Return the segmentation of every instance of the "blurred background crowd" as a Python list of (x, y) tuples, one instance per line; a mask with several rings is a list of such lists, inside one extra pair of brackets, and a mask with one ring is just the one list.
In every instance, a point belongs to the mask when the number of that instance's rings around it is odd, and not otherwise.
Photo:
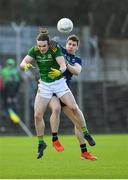
[[(119, 1), (115, 0), (69, 0), (62, 1), (52, 0), (49, 1), (45, 0), (17, 0), (1, 0), (0, 3), (0, 135), (22, 134), (26, 133), (30, 135), (35, 133), (34, 125), (33, 112), (34, 101), (38, 80), (38, 71), (34, 69), (31, 69), (27, 72), (21, 72), (19, 68), (20, 63), (30, 47), (36, 43), (36, 37), (39, 27), (44, 27), (48, 28), (51, 38), (56, 37), (56, 38), (60, 44), (64, 45), (67, 35), (58, 32), (56, 26), (58, 20), (64, 17), (70, 18), (74, 24), (73, 34), (79, 35), (81, 42), (78, 54), (83, 60), (83, 69), (81, 75), (73, 79), (72, 86), (72, 90), (76, 99), (84, 113), (90, 132), (95, 133), (126, 133), (128, 129), (128, 55), (128, 1), (126, 0)], [(73, 129), (71, 123), (62, 113), (59, 133), (72, 133)], [(47, 131), (46, 133), (50, 133), (49, 118), (50, 111), (48, 110), (45, 117), (46, 121)], [(18, 122), (23, 122), (22, 125)]]

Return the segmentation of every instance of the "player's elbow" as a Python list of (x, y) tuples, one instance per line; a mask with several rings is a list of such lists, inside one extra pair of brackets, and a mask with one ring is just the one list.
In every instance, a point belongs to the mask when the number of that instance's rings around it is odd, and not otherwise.
[(74, 73), (74, 75), (78, 76), (81, 72), (80, 70), (76, 70)]
[(80, 73), (81, 72), (76, 72), (75, 76), (76, 75), (77, 77)]
[(23, 63), (22, 63), (19, 65), (21, 70), (23, 70), (23, 66), (24, 68)]
[(74, 75), (78, 76), (81, 72), (81, 67), (75, 67), (74, 70)]

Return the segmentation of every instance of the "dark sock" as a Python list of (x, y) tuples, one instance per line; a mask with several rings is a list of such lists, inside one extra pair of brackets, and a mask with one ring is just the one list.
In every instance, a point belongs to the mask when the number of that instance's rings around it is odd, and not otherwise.
[(81, 151), (82, 153), (87, 152), (86, 144), (82, 144), (80, 145)]
[(57, 141), (55, 140), (59, 140), (58, 139), (57, 133), (52, 133), (52, 142)]

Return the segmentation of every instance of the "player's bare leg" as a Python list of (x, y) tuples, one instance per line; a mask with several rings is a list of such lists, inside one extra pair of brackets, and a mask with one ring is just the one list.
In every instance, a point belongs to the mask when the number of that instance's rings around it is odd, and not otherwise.
[(77, 105), (77, 110), (75, 114), (73, 113), (71, 109), (66, 106), (65, 105), (62, 109), (64, 113), (65, 113), (68, 118), (69, 116), (69, 119), (71, 119), (73, 123), (77, 128), (78, 129), (82, 131), (84, 135), (84, 138), (88, 141), (89, 145), (94, 146), (96, 144), (95, 141), (88, 131), (84, 116), (82, 112)]
[(50, 107), (52, 112), (50, 117), (50, 121), (52, 133), (52, 139), (53, 147), (58, 151), (64, 151), (64, 147), (63, 147), (58, 139), (58, 131), (60, 120), (61, 107), (60, 100), (55, 96), (53, 96), (49, 104), (49, 108)]
[(69, 119), (73, 122), (75, 129), (75, 134), (79, 142), (81, 151), (81, 158), (84, 159), (95, 160), (98, 158), (94, 156), (91, 154), (91, 153), (87, 151), (87, 149), (85, 141), (83, 134), (83, 131), (82, 133), (81, 128), (79, 124), (77, 119), (76, 118), (76, 117), (72, 112), (67, 106), (63, 106), (62, 109), (62, 110)]
[(79, 142), (81, 151), (81, 159), (96, 160), (97, 160), (97, 157), (92, 154), (89, 152), (88, 151), (86, 145), (85, 140), (83, 136), (83, 134), (80, 130), (75, 127), (75, 134)]
[(67, 93), (60, 98), (63, 103), (69, 108), (74, 115), (76, 119), (81, 127), (86, 127), (86, 125), (85, 120), (83, 114), (80, 110), (78, 106), (72, 93), (70, 92)]
[(35, 100), (34, 110), (35, 112), (34, 116), (35, 118), (35, 127), (36, 131), (39, 141), (38, 148), (38, 152), (37, 157), (38, 159), (42, 157), (43, 156), (43, 152), (47, 145), (46, 144), (43, 139), (44, 133), (45, 125), (43, 117), (47, 107), (50, 100), (51, 99), (49, 99), (42, 97), (37, 93)]

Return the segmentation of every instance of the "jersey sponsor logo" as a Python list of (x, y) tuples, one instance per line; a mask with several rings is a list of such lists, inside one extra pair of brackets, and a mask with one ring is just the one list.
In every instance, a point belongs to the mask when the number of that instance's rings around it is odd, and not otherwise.
[(77, 61), (74, 59), (72, 59), (72, 63), (75, 63)]
[(52, 59), (52, 55), (50, 54), (48, 54), (48, 59)]
[(47, 60), (47, 62), (50, 61), (54, 61), (51, 59), (38, 59), (37, 62), (40, 62), (45, 63)]
[(36, 57), (37, 61), (38, 62), (42, 62), (43, 63), (47, 61), (48, 62), (49, 61), (53, 61), (52, 55), (50, 54), (42, 56), (37, 55), (39, 56)]

